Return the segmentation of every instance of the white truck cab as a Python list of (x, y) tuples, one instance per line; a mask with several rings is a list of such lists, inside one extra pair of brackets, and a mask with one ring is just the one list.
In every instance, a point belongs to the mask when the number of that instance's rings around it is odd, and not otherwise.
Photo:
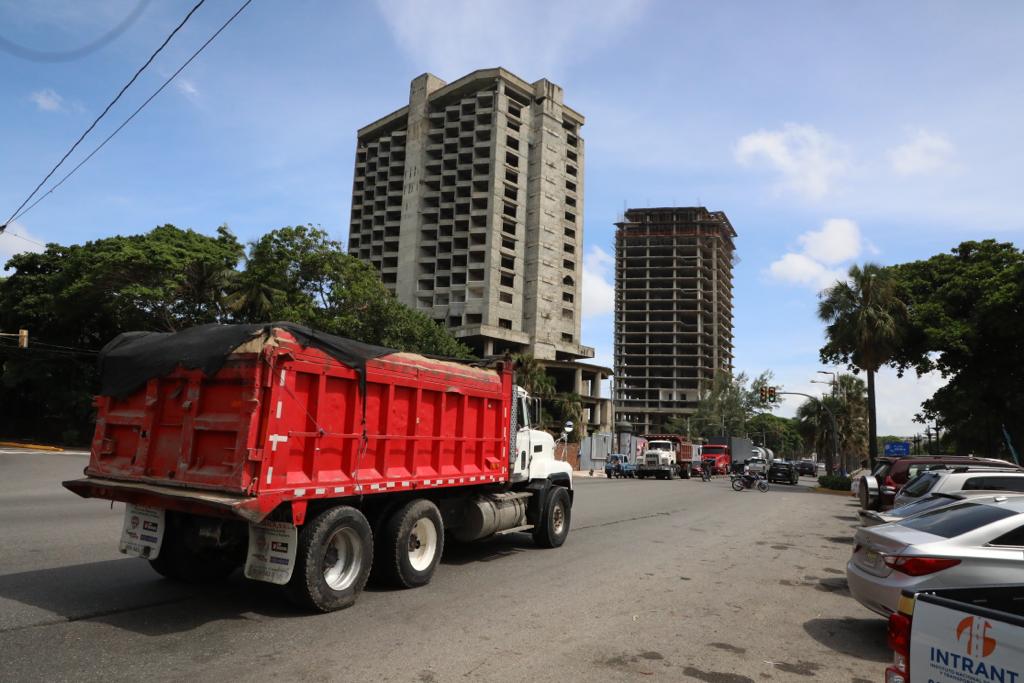
[(515, 439), (516, 451), (512, 471), (512, 482), (516, 483), (540, 479), (549, 479), (554, 474), (567, 475), (571, 481), (572, 468), (569, 463), (556, 458), (555, 440), (548, 432), (534, 428), (540, 414), (540, 398), (530, 397), (523, 387), (515, 386), (515, 418), (513, 422), (516, 433)]
[(679, 472), (679, 466), (677, 462), (677, 450), (675, 444), (667, 440), (653, 440), (648, 442), (647, 448), (637, 462), (636, 473), (639, 478), (650, 476), (662, 479), (674, 479)]

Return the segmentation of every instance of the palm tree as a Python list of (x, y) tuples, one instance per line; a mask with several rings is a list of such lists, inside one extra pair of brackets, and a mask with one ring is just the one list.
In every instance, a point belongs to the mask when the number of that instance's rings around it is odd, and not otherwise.
[(516, 382), (521, 386), (532, 396), (544, 398), (552, 396), (555, 392), (555, 382), (546, 372), (542, 363), (529, 354), (517, 354), (514, 358), (516, 365)]
[(867, 375), (869, 440), (868, 444), (870, 464), (873, 468), (877, 457), (877, 429), (875, 387), (875, 373), (894, 356), (904, 332), (907, 319), (907, 307), (898, 294), (895, 282), (887, 270), (876, 264), (867, 263), (862, 268), (855, 265), (850, 268), (847, 281), (839, 282), (822, 292), (818, 310), (819, 318), (827, 324), (827, 342), (820, 352), (823, 362), (845, 364), (865, 371)]

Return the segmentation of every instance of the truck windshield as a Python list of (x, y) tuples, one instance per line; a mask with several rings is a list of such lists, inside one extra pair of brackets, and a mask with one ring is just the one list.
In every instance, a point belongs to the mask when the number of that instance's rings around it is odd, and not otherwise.
[(648, 444), (648, 450), (671, 450), (672, 448), (671, 443), (666, 441), (653, 441)]

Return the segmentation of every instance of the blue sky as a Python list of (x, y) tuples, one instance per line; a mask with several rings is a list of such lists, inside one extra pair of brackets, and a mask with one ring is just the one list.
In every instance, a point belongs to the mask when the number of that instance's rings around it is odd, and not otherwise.
[[(735, 289), (737, 369), (753, 374), (769, 368), (788, 389), (812, 392), (823, 328), (815, 319), (816, 292), (854, 262), (898, 263), (946, 251), (963, 240), (990, 237), (1019, 243), (1024, 227), (1021, 191), (1024, 42), (1020, 40), (1024, 4), (1016, 2), (685, 2), (645, 0), (505, 2), (457, 0), (352, 2), (256, 0), (221, 37), (105, 149), (10, 230), (33, 240), (75, 242), (172, 223), (210, 233), (225, 222), (244, 241), (278, 226), (310, 222), (345, 240), (356, 129), (405, 103), (410, 79), (427, 70), (449, 81), (477, 68), (502, 65), (528, 80), (546, 77), (565, 87), (566, 102), (586, 116), (584, 343), (598, 348), (598, 361), (611, 365), (611, 268), (613, 224), (625, 206), (701, 205), (726, 212), (739, 234)], [(0, 51), (0, 209), (6, 217), (194, 3), (167, 0), (148, 4), (137, 21), (112, 42), (72, 61), (31, 61)], [(66, 51), (95, 40), (131, 12), (137, 0), (0, 0), (0, 37), (36, 51)], [(97, 130), (97, 144), (242, 3), (214, 0), (205, 4)], [(880, 432), (910, 434), (923, 428), (910, 422), (919, 402), (942, 384), (939, 377), (897, 379), (886, 371), (879, 380)], [(9, 235), (0, 237), (0, 258), (34, 244)], [(778, 410), (791, 415), (794, 400)]]

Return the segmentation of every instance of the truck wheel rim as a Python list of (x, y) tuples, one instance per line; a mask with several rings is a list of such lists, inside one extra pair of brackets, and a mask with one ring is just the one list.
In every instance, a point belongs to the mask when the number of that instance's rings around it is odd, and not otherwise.
[(337, 591), (344, 590), (352, 586), (361, 569), (363, 552), (361, 542), (355, 530), (350, 528), (343, 528), (336, 531), (329, 540), (323, 562), (323, 572), (324, 580), (331, 589)]
[(556, 535), (560, 535), (563, 531), (565, 523), (565, 513), (563, 505), (560, 503), (555, 505), (554, 509), (552, 511), (552, 528), (555, 534)]
[(429, 518), (418, 519), (411, 530), (409, 537), (408, 552), (409, 561), (414, 570), (422, 571), (428, 568), (434, 560), (437, 551), (438, 541), (437, 529)]

